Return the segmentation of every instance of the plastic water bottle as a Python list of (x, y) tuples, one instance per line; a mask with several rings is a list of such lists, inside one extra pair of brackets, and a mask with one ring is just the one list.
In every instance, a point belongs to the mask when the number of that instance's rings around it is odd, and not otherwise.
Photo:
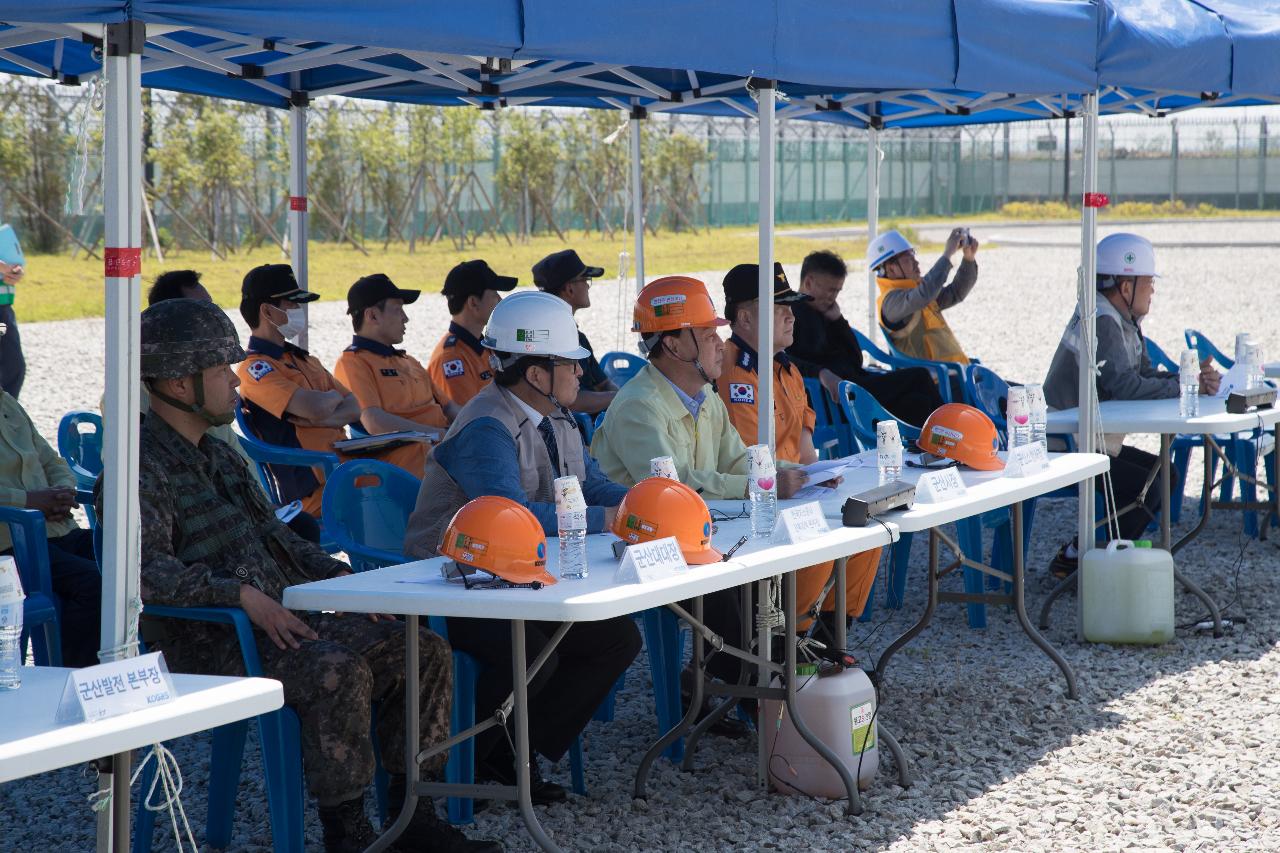
[(1248, 333), (1239, 333), (1235, 335), (1234, 348), (1234, 361), (1239, 362), (1244, 361), (1246, 354), (1245, 348), (1251, 341), (1251, 335)]
[(1042, 385), (1037, 383), (1030, 383), (1025, 386), (1029, 405), (1031, 441), (1040, 443), (1047, 449), (1047, 404)]
[(566, 579), (582, 579), (588, 577), (588, 568), (586, 548), (587, 509), (577, 477), (572, 475), (555, 479), (553, 486), (556, 494), (559, 552), (560, 577)]
[(749, 470), (748, 475), (748, 491), (750, 502), (752, 536), (758, 538), (769, 537), (773, 531), (776, 517), (777, 485), (777, 471), (769, 446), (764, 443), (748, 447)]
[(1179, 374), (1180, 397), (1179, 408), (1179, 416), (1185, 418), (1197, 417), (1199, 413), (1199, 360), (1197, 350), (1187, 349), (1182, 352), (1180, 359)]
[(22, 660), (20, 639), (23, 625), (23, 592), (16, 564), (13, 557), (0, 557), (0, 690), (15, 690), (20, 687)]
[(1245, 361), (1248, 366), (1248, 386), (1252, 388), (1265, 385), (1265, 370), (1263, 362), (1263, 354), (1261, 344), (1250, 341), (1245, 345)]
[(1011, 386), (1008, 391), (1006, 415), (1008, 434), (1008, 441), (1010, 449), (1030, 444), (1032, 440), (1032, 434), (1030, 405), (1026, 386)]
[(903, 458), (903, 447), (897, 423), (893, 420), (886, 420), (876, 423), (878, 483), (881, 485), (901, 478)]

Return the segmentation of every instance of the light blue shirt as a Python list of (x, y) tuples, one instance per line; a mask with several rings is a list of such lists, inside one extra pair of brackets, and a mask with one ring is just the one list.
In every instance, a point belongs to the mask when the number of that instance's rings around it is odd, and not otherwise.
[(705, 384), (699, 391), (696, 396), (691, 397), (665, 375), (658, 371), (671, 386), (679, 399), (694, 419), (696, 421), (698, 417), (700, 410), (706, 399)]

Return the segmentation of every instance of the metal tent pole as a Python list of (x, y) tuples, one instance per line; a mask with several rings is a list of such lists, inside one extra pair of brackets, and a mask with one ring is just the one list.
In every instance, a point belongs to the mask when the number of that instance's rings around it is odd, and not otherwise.
[[(1083, 200), (1081, 211), (1081, 260), (1078, 284), (1078, 301), (1080, 313), (1081, 343), (1078, 356), (1078, 389), (1079, 411), (1077, 443), (1078, 452), (1086, 453), (1095, 452), (1093, 413), (1093, 401), (1097, 395), (1094, 368), (1096, 361), (1096, 253), (1098, 121), (1097, 93), (1083, 95), (1081, 113), (1083, 120), (1084, 141), (1082, 158)], [(1086, 551), (1094, 547), (1094, 479), (1088, 478), (1079, 484), (1077, 546), (1081, 560)], [(1078, 604), (1084, 600), (1082, 572), (1077, 571), (1077, 629), (1079, 638), (1083, 638), (1082, 613)]]
[[(867, 239), (869, 247), (878, 232), (879, 179), (878, 130), (874, 127), (867, 127), (868, 142), (866, 166), (867, 184)], [(866, 334), (873, 341), (877, 340), (879, 329), (876, 306), (877, 298), (876, 272), (868, 266), (867, 274), (868, 298), (867, 313), (867, 325)]]
[[(758, 418), (757, 442), (768, 445), (772, 454), (775, 447), (775, 420), (773, 416), (773, 373), (772, 369), (773, 329), (773, 239), (775, 204), (775, 83), (771, 80), (752, 79), (751, 84), (758, 93), (758, 237), (759, 250), (758, 305), (758, 337), (756, 342), (759, 367), (757, 381), (757, 411), (765, 414)], [(771, 629), (767, 620), (757, 617), (757, 654), (766, 661), (770, 659)], [(768, 786), (768, 756), (765, 749), (765, 737), (757, 738), (757, 780), (760, 785)], [(764, 616), (770, 607), (769, 581), (759, 582), (756, 606), (758, 617)], [(771, 677), (770, 669), (762, 663), (758, 668), (758, 684), (769, 685)], [(760, 702), (758, 713), (758, 732), (765, 732), (765, 703)]]
[[(137, 649), (127, 648), (137, 611), (140, 566), (138, 493), (141, 273), (142, 231), (142, 140), (141, 57), (146, 42), (143, 22), (131, 20), (106, 26), (105, 65), (104, 167), (106, 376), (104, 409), (103, 480), (104, 519), (102, 551), (103, 603), (100, 658), (110, 660), (135, 654)], [(130, 847), (130, 752), (113, 755), (110, 771), (111, 807), (99, 816), (99, 850), (108, 836), (112, 850), (125, 851)]]
[[(289, 215), (290, 260), (299, 286), (306, 290), (308, 285), (308, 254), (309, 224), (307, 174), (307, 129), (309, 97), (305, 92), (295, 90), (290, 97), (289, 166), (289, 190), (290, 196)], [(298, 345), (305, 349), (308, 347), (309, 327), (308, 304), (302, 306), (307, 321), (298, 338)], [(300, 85), (300, 76), (295, 73), (292, 77), (294, 87)]]
[(646, 110), (639, 106), (633, 106), (630, 115), (630, 140), (632, 191), (634, 242), (634, 252), (633, 265), (635, 272), (637, 294), (645, 286), (644, 259), (644, 216), (641, 123), (647, 116)]

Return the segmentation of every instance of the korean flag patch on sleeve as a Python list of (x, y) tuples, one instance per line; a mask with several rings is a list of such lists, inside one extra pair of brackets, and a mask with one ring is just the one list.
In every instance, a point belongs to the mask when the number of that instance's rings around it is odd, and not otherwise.
[(443, 362), (443, 373), (446, 378), (455, 378), (463, 376), (465, 372), (465, 367), (464, 363), (460, 358)]
[(264, 360), (256, 360), (249, 365), (248, 370), (249, 374), (255, 381), (259, 381), (266, 375), (274, 370), (273, 366), (268, 362)]
[(744, 383), (731, 383), (729, 387), (729, 392), (730, 402), (736, 403), (755, 404), (754, 388), (754, 384)]

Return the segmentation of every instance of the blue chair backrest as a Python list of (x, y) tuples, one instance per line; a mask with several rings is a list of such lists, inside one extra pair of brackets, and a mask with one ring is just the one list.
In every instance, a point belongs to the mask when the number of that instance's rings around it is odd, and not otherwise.
[(813, 432), (813, 443), (821, 459), (833, 458), (839, 451), (839, 431), (833, 421), (830, 399), (820, 381), (815, 378), (805, 378), (804, 383), (810, 406), (815, 411), (815, 426)]
[(77, 481), (78, 488), (91, 490), (97, 477), (102, 472), (102, 419), (97, 413), (81, 410), (72, 410), (63, 416), (58, 427), (57, 442), (58, 452), (68, 463)]
[(607, 377), (617, 386), (621, 387), (647, 364), (647, 360), (640, 355), (619, 351), (609, 351), (599, 359), (600, 364)]
[(1145, 338), (1145, 344), (1147, 355), (1153, 366), (1177, 373), (1179, 369), (1179, 364), (1172, 359), (1162, 348), (1149, 338)]
[(888, 365), (896, 359), (872, 341), (872, 339), (857, 329), (851, 326), (853, 332), (857, 341), (864, 352), (883, 364)]
[(1007, 445), (1007, 407), (1009, 388), (1008, 383), (991, 370), (981, 365), (973, 365), (967, 373), (968, 396), (974, 401), (974, 406), (991, 418), (1000, 436), (1002, 445)]
[(575, 413), (574, 418), (583, 437), (584, 443), (589, 447), (594, 431), (596, 422), (591, 415), (584, 413)]
[(361, 459), (341, 464), (327, 476), (322, 497), (322, 518), (325, 531), (350, 558), (353, 566), (358, 570), (406, 562), (401, 553), (408, 519), (416, 503), (421, 481), (399, 467), (381, 461)]
[(1196, 350), (1201, 360), (1212, 358), (1225, 368), (1228, 369), (1235, 365), (1234, 358), (1228, 357), (1223, 353), (1202, 333), (1193, 329), (1186, 329), (1183, 334), (1189, 348)]
[(900, 435), (905, 445), (913, 442), (919, 437), (921, 429), (898, 419), (891, 414), (865, 389), (852, 382), (842, 381), (839, 385), (838, 404), (851, 425), (854, 437), (862, 449), (873, 449), (876, 445), (876, 424), (885, 420), (893, 420), (897, 422)]
[(327, 476), (339, 463), (338, 454), (269, 444), (258, 437), (244, 410), (244, 405), (235, 405), (235, 415), (242, 448), (258, 465), (260, 479), (266, 492), (273, 503), (279, 505), (288, 502), (281, 494), (277, 473), (271, 470), (271, 466), (299, 468), (321, 467)]

